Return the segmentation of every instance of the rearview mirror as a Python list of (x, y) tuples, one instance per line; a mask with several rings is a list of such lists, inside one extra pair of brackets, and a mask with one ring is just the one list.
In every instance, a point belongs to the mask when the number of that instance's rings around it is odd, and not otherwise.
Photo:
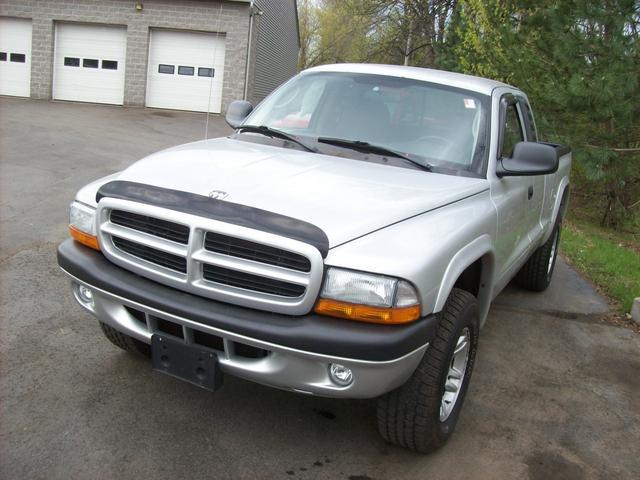
[(225, 117), (226, 123), (234, 129), (238, 128), (248, 115), (252, 112), (253, 108), (252, 104), (249, 102), (241, 100), (236, 100), (231, 103), (228, 107)]
[(498, 177), (511, 176), (528, 176), (552, 174), (558, 170), (559, 160), (558, 152), (555, 146), (534, 142), (518, 142), (514, 148), (513, 155), (509, 158), (503, 157), (498, 162), (496, 172)]

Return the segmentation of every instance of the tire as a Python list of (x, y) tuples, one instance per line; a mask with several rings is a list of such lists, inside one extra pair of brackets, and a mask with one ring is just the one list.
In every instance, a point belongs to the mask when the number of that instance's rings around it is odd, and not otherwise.
[[(377, 419), (379, 433), (387, 442), (422, 453), (428, 453), (444, 445), (453, 432), (459, 416), (472, 372), (477, 350), (479, 329), (477, 300), (472, 294), (455, 288), (450, 295), (443, 310), (439, 315), (439, 323), (435, 337), (414, 373), (404, 385), (378, 399), (377, 408)], [(460, 379), (457, 396), (450, 405), (448, 415), (443, 418), (443, 400), (446, 394), (444, 385), (452, 378), (450, 368), (454, 362), (454, 351), (463, 332), (467, 334), (468, 348), (466, 358), (466, 367)]]
[(114, 345), (126, 351), (150, 357), (151, 353), (150, 346), (147, 344), (131, 337), (125, 334), (102, 322), (98, 322), (102, 331), (107, 339)]
[(560, 238), (561, 225), (557, 221), (551, 235), (547, 241), (535, 251), (523, 266), (516, 276), (515, 280), (517, 285), (525, 289), (537, 292), (543, 292), (550, 284), (555, 266)]

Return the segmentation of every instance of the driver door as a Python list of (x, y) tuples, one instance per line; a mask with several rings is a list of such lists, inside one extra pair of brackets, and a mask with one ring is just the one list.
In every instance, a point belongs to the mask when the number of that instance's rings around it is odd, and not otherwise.
[[(532, 228), (533, 215), (530, 208), (532, 177), (515, 176), (511, 177), (496, 178), (491, 185), (492, 198), (496, 207), (498, 220), (498, 235), (496, 243), (497, 253), (497, 268), (499, 277), (511, 277), (523, 256), (527, 253), (530, 244), (529, 233)], [(506, 94), (501, 98), (500, 109), (500, 126), (498, 158), (510, 157), (516, 144), (525, 140), (525, 133), (522, 120), (516, 98), (510, 94)]]

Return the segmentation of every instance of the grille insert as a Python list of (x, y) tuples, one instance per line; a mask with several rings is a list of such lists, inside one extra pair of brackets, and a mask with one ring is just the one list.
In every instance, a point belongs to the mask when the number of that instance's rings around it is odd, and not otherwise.
[(186, 245), (189, 238), (189, 227), (176, 223), (148, 216), (121, 210), (112, 210), (110, 214), (110, 221), (115, 224), (126, 227), (145, 233)]
[(161, 251), (154, 248), (118, 237), (112, 236), (113, 244), (119, 249), (124, 252), (142, 259), (160, 266), (183, 273), (187, 272), (186, 260), (185, 258)]
[(203, 264), (203, 278), (208, 281), (264, 293), (293, 298), (302, 296), (305, 291), (305, 287), (303, 286), (242, 272), (207, 264)]
[(288, 251), (262, 244), (222, 234), (211, 232), (207, 232), (205, 238), (205, 249), (230, 256), (249, 260), (304, 272), (308, 272), (312, 269), (309, 259), (305, 256)]

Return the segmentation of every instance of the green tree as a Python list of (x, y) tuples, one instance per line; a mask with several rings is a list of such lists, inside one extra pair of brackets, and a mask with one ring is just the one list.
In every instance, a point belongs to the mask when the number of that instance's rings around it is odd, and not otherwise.
[(620, 228), (629, 216), (629, 208), (637, 201), (640, 179), (640, 60), (638, 52), (639, 3), (633, 0), (587, 0), (539, 1), (461, 0), (455, 21), (456, 43), (452, 47), (459, 71), (495, 78), (517, 86), (527, 92), (536, 110), (539, 130), (545, 138), (570, 144), (574, 150), (574, 163), (578, 184), (601, 204), (601, 223)]
[(298, 67), (301, 70), (305, 69), (317, 64), (317, 53), (318, 55), (317, 39), (319, 34), (318, 9), (312, 0), (297, 0), (299, 33), (300, 37), (300, 45)]

